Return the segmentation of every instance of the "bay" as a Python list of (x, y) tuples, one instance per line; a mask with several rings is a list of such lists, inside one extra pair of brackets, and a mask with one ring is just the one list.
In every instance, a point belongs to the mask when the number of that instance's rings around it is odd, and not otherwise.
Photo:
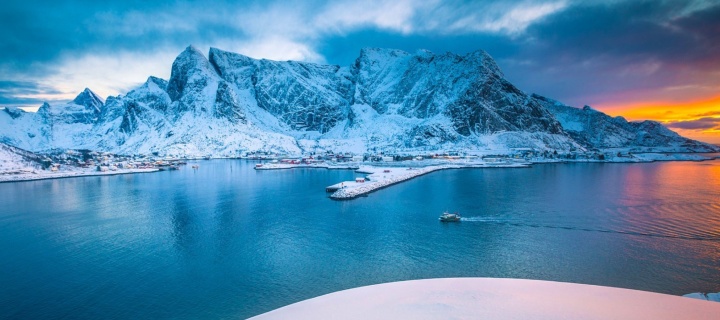
[[(361, 175), (345, 170), (305, 169), (255, 171), (252, 162), (241, 160), (199, 161), (201, 169), (115, 176), (75, 178), (0, 184), (0, 318), (246, 318), (298, 301), (339, 290), (385, 282), (438, 277), (497, 277), (538, 279), (602, 285), (674, 294), (720, 291), (720, 161), (623, 164), (543, 164), (524, 169), (463, 169), (434, 172), (351, 201), (330, 201), (323, 187)], [(443, 224), (436, 219), (445, 210), (462, 214), (463, 222)]]

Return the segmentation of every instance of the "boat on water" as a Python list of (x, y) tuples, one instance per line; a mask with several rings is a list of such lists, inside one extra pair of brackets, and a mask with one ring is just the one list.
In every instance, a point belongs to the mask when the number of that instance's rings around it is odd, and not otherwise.
[(439, 221), (444, 222), (460, 222), (461, 220), (461, 216), (457, 213), (453, 213), (445, 212), (439, 217)]

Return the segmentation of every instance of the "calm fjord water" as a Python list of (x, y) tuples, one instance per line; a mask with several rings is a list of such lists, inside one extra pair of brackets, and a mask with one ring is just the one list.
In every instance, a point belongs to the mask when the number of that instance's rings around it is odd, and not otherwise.
[[(562, 164), (536, 165), (528, 169), (466, 169), (435, 172), (351, 201), (338, 202), (328, 199), (323, 187), (356, 176), (354, 172), (317, 169), (254, 171), (251, 163), (239, 160), (203, 161), (199, 170), (101, 177), (76, 178), (0, 184), (0, 318), (215, 318), (252, 316), (290, 303), (347, 288), (399, 280), (442, 277), (510, 277), (585, 283), (678, 294), (700, 291), (720, 292), (720, 161), (631, 164)], [(443, 210), (458, 211), (468, 219), (458, 224), (441, 224), (436, 219)]]

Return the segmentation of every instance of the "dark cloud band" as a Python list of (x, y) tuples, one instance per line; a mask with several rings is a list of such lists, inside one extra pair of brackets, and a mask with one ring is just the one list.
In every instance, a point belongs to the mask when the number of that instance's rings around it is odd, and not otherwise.
[(705, 117), (707, 118), (703, 118), (695, 120), (681, 121), (667, 123), (665, 124), (667, 127), (679, 129), (697, 130), (720, 129), (720, 118)]

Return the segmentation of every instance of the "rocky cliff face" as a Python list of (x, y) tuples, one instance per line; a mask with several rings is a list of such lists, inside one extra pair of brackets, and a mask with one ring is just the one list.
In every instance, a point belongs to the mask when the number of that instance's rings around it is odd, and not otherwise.
[(60, 106), (45, 105), (34, 115), (10, 108), (0, 114), (0, 141), (34, 151), (56, 148), (86, 148), (125, 154), (157, 152), (163, 154), (192, 155), (237, 155), (244, 152), (263, 151), (296, 154), (306, 151), (334, 150), (361, 153), (369, 150), (395, 152), (455, 150), (501, 151), (521, 147), (563, 150), (625, 146), (664, 146), (689, 150), (706, 150), (707, 145), (682, 138), (657, 123), (631, 123), (610, 118), (599, 112), (568, 108), (546, 98), (527, 95), (507, 81), (491, 57), (482, 50), (465, 55), (435, 54), (423, 50), (413, 53), (389, 49), (363, 49), (354, 64), (345, 67), (289, 61), (258, 60), (213, 48), (207, 58), (195, 48), (189, 47), (174, 60), (170, 81), (151, 77), (141, 86), (123, 96), (109, 97), (105, 102), (87, 88), (70, 103)]

